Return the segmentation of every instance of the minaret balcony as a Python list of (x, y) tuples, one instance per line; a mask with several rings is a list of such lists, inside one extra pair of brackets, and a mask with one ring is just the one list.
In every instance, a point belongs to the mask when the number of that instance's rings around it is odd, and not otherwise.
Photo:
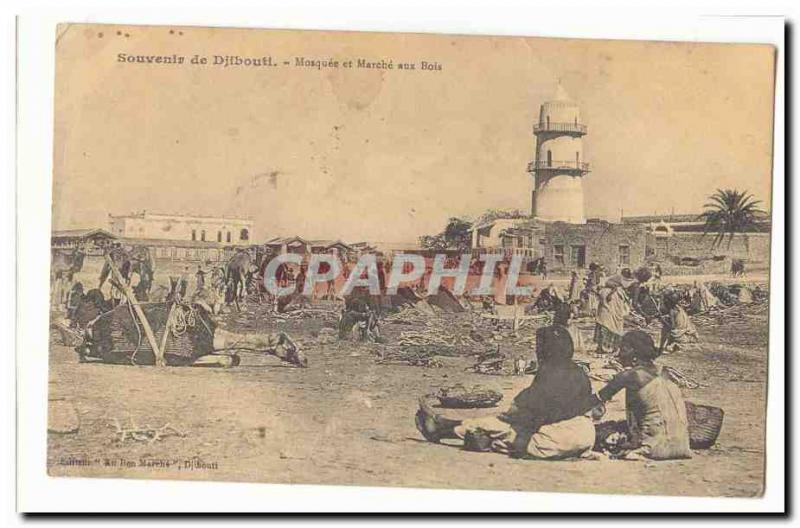
[(579, 162), (574, 160), (570, 161), (549, 160), (539, 160), (537, 161), (533, 161), (528, 164), (528, 172), (541, 172), (543, 173), (548, 171), (573, 173), (578, 175), (582, 175), (590, 172), (589, 163), (583, 162)]
[(533, 125), (533, 132), (535, 135), (549, 133), (553, 133), (566, 134), (574, 136), (584, 136), (587, 132), (587, 126), (582, 124), (566, 122), (541, 122)]

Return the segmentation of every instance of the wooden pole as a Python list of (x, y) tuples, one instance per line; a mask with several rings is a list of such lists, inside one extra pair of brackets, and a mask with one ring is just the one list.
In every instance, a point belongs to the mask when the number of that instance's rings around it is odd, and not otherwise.
[(167, 341), (169, 335), (171, 322), (176, 303), (173, 301), (170, 306), (167, 316), (161, 342), (160, 351), (162, 356), (165, 354)]
[[(154, 353), (156, 366), (161, 367), (165, 366), (163, 354), (159, 347), (154, 333), (142, 309), (130, 288), (126, 283), (110, 256), (106, 253), (105, 259), (111, 271), (113, 278), (118, 284), (117, 286), (121, 289), (127, 300), (131, 305), (138, 318), (139, 318), (149, 343)], [(165, 326), (165, 332), (169, 330)]]

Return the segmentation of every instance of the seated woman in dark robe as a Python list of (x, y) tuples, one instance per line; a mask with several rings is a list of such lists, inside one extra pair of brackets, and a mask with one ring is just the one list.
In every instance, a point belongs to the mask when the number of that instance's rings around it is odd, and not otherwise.
[(595, 432), (591, 418), (585, 415), (596, 403), (592, 396), (590, 381), (582, 368), (572, 362), (573, 344), (566, 326), (554, 325), (537, 331), (537, 349), (538, 371), (531, 385), (516, 396), (509, 410), (502, 414), (458, 421), (446, 418), (433, 412), (424, 399), (420, 402), (420, 408), (416, 416), (416, 427), (428, 441), (437, 442), (445, 438), (462, 439), (477, 432), (491, 437), (491, 449), (497, 452), (508, 453), (513, 456), (546, 459), (559, 459), (577, 456), (589, 451), (594, 444)]

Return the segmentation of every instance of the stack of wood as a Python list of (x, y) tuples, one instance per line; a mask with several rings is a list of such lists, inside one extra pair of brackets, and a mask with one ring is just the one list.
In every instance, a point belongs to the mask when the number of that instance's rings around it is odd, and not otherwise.
[(477, 355), (475, 364), (472, 365), (469, 369), (474, 372), (484, 374), (491, 374), (500, 375), (507, 374), (506, 369), (507, 359), (498, 346), (497, 348), (488, 350), (482, 353)]
[(732, 286), (723, 284), (716, 282), (711, 282), (708, 287), (709, 291), (725, 306), (731, 306), (735, 305), (739, 302), (739, 298), (732, 290)]
[(769, 307), (767, 303), (753, 303), (755, 304), (737, 305), (721, 308), (715, 308), (711, 310), (693, 315), (692, 320), (698, 326), (704, 327), (725, 325), (745, 320), (749, 316), (754, 316), (767, 315)]
[(695, 389), (700, 387), (699, 383), (690, 377), (686, 375), (674, 367), (664, 366), (662, 370), (665, 376), (678, 386), (682, 388)]
[(631, 311), (624, 319), (624, 323), (631, 328), (648, 330), (661, 327), (661, 322), (656, 318), (651, 319), (649, 322), (639, 313), (635, 311)]
[(407, 325), (426, 325), (432, 314), (426, 313), (415, 306), (405, 306), (397, 312), (387, 315), (383, 320), (388, 323)]
[(298, 320), (315, 318), (327, 321), (338, 321), (339, 317), (339, 313), (336, 310), (303, 308), (302, 309), (292, 310), (287, 312), (271, 314), (275, 319), (284, 321), (291, 320)]
[(442, 363), (436, 358), (434, 353), (420, 349), (413, 348), (407, 349), (387, 348), (380, 350), (377, 362), (381, 364), (401, 364), (431, 368), (437, 368), (442, 366)]
[(328, 327), (323, 327), (319, 332), (316, 338), (316, 344), (332, 344), (338, 342), (338, 335), (336, 330), (332, 328)]
[(436, 332), (435, 329), (428, 327), (424, 330), (418, 331), (402, 331), (398, 343), (402, 345), (438, 344), (445, 346), (455, 346), (455, 336), (445, 334), (445, 333)]

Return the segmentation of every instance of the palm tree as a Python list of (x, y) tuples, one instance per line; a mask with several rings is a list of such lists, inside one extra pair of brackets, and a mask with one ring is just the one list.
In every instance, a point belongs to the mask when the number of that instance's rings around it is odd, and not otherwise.
[(721, 245), (727, 235), (729, 248), (735, 234), (753, 230), (757, 227), (757, 215), (764, 212), (756, 206), (761, 202), (755, 199), (749, 192), (730, 189), (718, 189), (709, 198), (709, 202), (704, 205), (705, 211), (697, 217), (705, 221), (704, 235), (711, 233), (715, 234), (712, 247), (716, 248)]

